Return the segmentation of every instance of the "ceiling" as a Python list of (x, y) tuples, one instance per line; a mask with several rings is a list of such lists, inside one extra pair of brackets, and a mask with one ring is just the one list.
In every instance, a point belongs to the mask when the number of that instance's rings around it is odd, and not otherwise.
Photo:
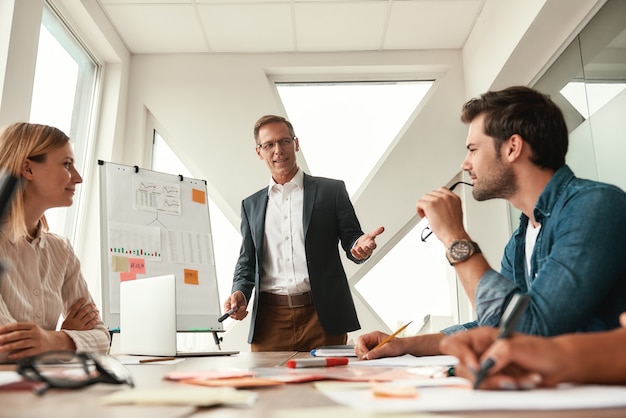
[(97, 0), (131, 54), (215, 53), (219, 54), (313, 52), (452, 49), (462, 48), (480, 14), (485, 0), (243, 0)]

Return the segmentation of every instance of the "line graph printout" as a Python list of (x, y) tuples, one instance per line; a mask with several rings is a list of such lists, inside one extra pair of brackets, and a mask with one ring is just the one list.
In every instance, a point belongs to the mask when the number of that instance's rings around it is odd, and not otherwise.
[(182, 206), (180, 185), (176, 184), (161, 182), (139, 177), (133, 177), (133, 188), (134, 192), (133, 209), (137, 209), (154, 211), (180, 215)]

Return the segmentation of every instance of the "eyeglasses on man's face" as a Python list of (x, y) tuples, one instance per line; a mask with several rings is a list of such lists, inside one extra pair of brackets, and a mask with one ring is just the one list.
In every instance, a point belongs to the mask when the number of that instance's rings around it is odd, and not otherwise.
[(17, 373), (30, 380), (42, 382), (43, 384), (32, 390), (39, 395), (43, 395), (49, 388), (72, 389), (79, 389), (97, 383), (126, 384), (134, 388), (134, 382), (128, 369), (114, 357), (93, 353), (84, 352), (80, 353), (65, 351), (52, 351), (18, 361)]
[(276, 144), (280, 145), (282, 147), (286, 147), (292, 145), (296, 137), (292, 137), (290, 138), (285, 138), (279, 139), (275, 141), (270, 141), (259, 144), (257, 144), (257, 148), (259, 148), (264, 151), (274, 151)]
[[(430, 225), (428, 225), (422, 230), (421, 237), (421, 241), (424, 242), (428, 239), (433, 232), (430, 227)], [(462, 181), (458, 181), (453, 184), (449, 187), (449, 190), (452, 191), (458, 186), (462, 184), (466, 185), (473, 186), (473, 184), (466, 182)]]

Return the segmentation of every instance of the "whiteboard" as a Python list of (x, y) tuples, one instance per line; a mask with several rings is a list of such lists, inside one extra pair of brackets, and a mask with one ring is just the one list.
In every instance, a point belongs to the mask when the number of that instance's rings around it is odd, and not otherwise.
[(120, 282), (127, 280), (140, 280), (167, 274), (174, 274), (176, 279), (177, 326), (179, 331), (222, 331), (222, 325), (217, 319), (221, 316), (208, 204), (206, 182), (202, 180), (189, 178), (98, 160), (100, 187), (101, 264), (103, 312), (103, 318), (109, 330), (119, 330), (119, 318)]

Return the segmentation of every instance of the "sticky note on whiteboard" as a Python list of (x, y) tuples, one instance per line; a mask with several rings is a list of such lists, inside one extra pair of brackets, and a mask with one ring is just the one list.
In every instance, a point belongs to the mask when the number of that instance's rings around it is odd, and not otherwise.
[(197, 270), (188, 269), (184, 269), (184, 283), (186, 284), (199, 285), (198, 272)]
[(130, 272), (120, 272), (120, 281), (123, 282), (123, 281), (136, 280), (136, 273)]
[(145, 264), (145, 260), (142, 258), (129, 258), (129, 262), (130, 272), (138, 274), (145, 274), (146, 272)]
[(195, 189), (192, 189), (192, 201), (196, 202), (197, 203), (205, 204), (206, 202), (206, 194), (204, 191), (197, 189), (193, 188)]
[(129, 272), (130, 268), (129, 267), (129, 261), (127, 257), (123, 256), (112, 255), (111, 258), (111, 270), (114, 272)]

